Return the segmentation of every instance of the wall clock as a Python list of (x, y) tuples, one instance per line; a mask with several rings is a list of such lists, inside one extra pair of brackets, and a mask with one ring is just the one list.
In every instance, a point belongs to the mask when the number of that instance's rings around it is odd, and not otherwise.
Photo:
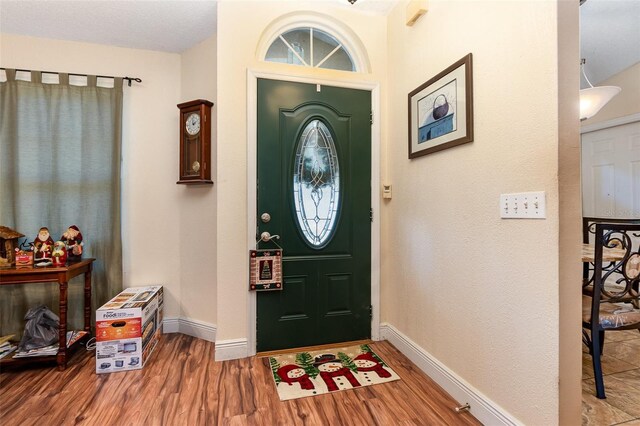
[(213, 103), (204, 99), (199, 99), (176, 105), (180, 111), (180, 178), (177, 184), (213, 184), (211, 177), (211, 109)]

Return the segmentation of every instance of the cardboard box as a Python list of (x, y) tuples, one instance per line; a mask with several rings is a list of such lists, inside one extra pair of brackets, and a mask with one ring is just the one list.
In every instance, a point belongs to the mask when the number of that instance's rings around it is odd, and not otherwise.
[(127, 288), (96, 311), (96, 373), (106, 373), (139, 369), (145, 365), (158, 342), (162, 332), (163, 306), (163, 286), (149, 286)]

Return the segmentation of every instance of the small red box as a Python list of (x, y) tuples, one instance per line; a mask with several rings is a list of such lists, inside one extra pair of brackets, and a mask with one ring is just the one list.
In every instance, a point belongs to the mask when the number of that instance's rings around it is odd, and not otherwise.
[(21, 251), (16, 252), (15, 260), (16, 262), (16, 266), (29, 266), (33, 265), (33, 252), (20, 250)]

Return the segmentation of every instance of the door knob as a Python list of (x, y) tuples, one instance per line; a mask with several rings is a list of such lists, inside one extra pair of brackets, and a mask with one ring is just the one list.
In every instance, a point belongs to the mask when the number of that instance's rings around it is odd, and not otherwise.
[(267, 223), (270, 222), (271, 218), (270, 214), (265, 212), (265, 213), (262, 214), (260, 218), (263, 223)]
[(266, 242), (270, 241), (273, 239), (278, 239), (281, 237), (278, 235), (271, 235), (269, 232), (265, 231), (266, 232), (262, 232), (260, 236), (260, 240)]
[(265, 231), (266, 232), (262, 232), (260, 236), (262, 241), (266, 242), (270, 240), (271, 239), (271, 235), (270, 233)]

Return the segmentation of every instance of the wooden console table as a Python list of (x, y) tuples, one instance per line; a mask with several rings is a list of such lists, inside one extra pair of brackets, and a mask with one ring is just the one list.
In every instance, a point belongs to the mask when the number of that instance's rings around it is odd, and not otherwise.
[(16, 267), (0, 269), (0, 285), (20, 285), (50, 282), (59, 284), (59, 348), (56, 356), (47, 356), (19, 358), (6, 357), (0, 360), (0, 365), (56, 361), (59, 370), (65, 370), (67, 363), (67, 355), (71, 354), (73, 347), (67, 348), (66, 336), (67, 332), (67, 292), (69, 280), (84, 273), (84, 329), (88, 333), (72, 346), (78, 347), (79, 342), (89, 339), (91, 328), (91, 275), (94, 258), (87, 258), (78, 262), (70, 263), (63, 267)]

